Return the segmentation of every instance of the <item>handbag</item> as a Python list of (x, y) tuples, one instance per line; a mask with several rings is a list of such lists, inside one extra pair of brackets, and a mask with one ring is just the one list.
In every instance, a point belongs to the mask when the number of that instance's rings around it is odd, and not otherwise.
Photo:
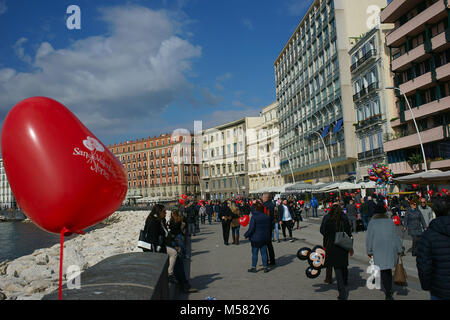
[(352, 249), (353, 249), (353, 239), (350, 237), (349, 237), (347, 233), (342, 230), (342, 222), (339, 231), (337, 231), (335, 235), (335, 239), (334, 244), (337, 246), (349, 251)]
[(403, 266), (401, 255), (399, 255), (396, 266), (395, 265), (394, 278), (394, 283), (399, 286), (406, 286), (407, 284), (407, 274)]
[(147, 233), (144, 231), (146, 230), (140, 230), (140, 233), (138, 241), (138, 248), (149, 250), (152, 250), (152, 244), (147, 241)]

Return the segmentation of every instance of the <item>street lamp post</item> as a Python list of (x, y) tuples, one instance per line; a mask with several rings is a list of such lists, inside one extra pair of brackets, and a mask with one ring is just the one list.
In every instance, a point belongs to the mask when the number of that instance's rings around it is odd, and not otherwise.
[[(415, 127), (418, 137), (421, 149), (424, 162), (424, 169), (426, 173), (428, 170), (426, 162), (426, 158), (424, 150), (423, 144), (416, 120), (413, 112), (409, 102), (406, 95), (400, 88), (396, 87), (388, 87), (384, 88), (387, 89), (398, 90), (403, 96), (405, 100), (411, 114)], [(429, 185), (427, 185), (427, 189), (429, 192)]]
[[(322, 142), (326, 153), (330, 168), (332, 176), (332, 179), (334, 183), (335, 181), (334, 174), (332, 166), (330, 157), (329, 156), (328, 150), (324, 140), (321, 134), (316, 131), (313, 131), (311, 132), (317, 134)], [(316, 116), (318, 115), (312, 114), (317, 120), (319, 123), (320, 121), (320, 119)]]
[(408, 107), (411, 113), (412, 118), (416, 129), (420, 144), (424, 163), (425, 172), (429, 171), (427, 169), (426, 158), (422, 141), (421, 137), (415, 117), (409, 102), (405, 94), (400, 88), (396, 87), (387, 87), (384, 89), (390, 89), (397, 90), (402, 94), (406, 101)]
[(291, 162), (286, 151), (284, 151), (284, 153), (286, 156), (287, 160), (289, 164), (289, 166), (291, 173), (293, 181), (294, 185), (295, 183), (295, 179), (292, 167)]

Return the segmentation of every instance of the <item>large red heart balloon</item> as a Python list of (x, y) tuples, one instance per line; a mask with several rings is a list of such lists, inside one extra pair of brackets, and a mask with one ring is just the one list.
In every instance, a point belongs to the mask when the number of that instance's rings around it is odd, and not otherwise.
[(181, 197), (184, 201), (185, 200), (189, 197), (187, 195), (183, 194), (182, 193)]
[(45, 230), (54, 233), (61, 233), (63, 229), (69, 233), (81, 233), (84, 229), (105, 219), (119, 208), (127, 193), (127, 179), (125, 171), (121, 163), (65, 106), (54, 100), (43, 97), (35, 97), (21, 101), (9, 113), (4, 122), (1, 135), (1, 146), (5, 169), (9, 183), (19, 205), (33, 222)]
[(248, 215), (246, 215), (244, 216), (240, 218), (239, 219), (239, 223), (242, 225), (240, 226), (246, 227), (248, 224), (250, 219)]

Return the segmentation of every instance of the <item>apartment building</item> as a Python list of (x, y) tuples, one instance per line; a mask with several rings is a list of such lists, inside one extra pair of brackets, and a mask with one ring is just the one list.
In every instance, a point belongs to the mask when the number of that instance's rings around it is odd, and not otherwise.
[[(388, 136), (384, 145), (384, 149), (388, 156), (389, 164), (395, 175), (410, 174), (424, 169), (423, 160), (418, 134), (413, 119), (414, 114), (423, 144), (428, 169), (450, 170), (450, 164), (450, 47), (449, 14), (450, 8), (448, 0), (394, 0), (381, 12), (381, 22), (386, 23), (393, 23), (396, 27), (386, 35), (386, 44), (389, 48), (391, 57), (390, 67), (393, 73), (396, 99), (395, 111), (396, 115), (390, 123), (395, 133)], [(409, 110), (408, 103), (413, 113)]]
[(250, 194), (262, 189), (270, 187), (278, 187), (284, 185), (280, 169), (279, 144), (279, 134), (277, 113), (278, 103), (275, 102), (270, 105), (262, 109), (260, 116), (260, 123), (252, 130), (247, 134), (248, 154), (248, 165), (249, 187)]
[(3, 159), (0, 158), (0, 209), (4, 209), (11, 208), (16, 209), (17, 207), (17, 202), (13, 194), (8, 181), (3, 163)]
[(191, 134), (183, 136), (175, 134), (171, 136), (167, 134), (163, 134), (157, 137), (134, 140), (107, 146), (111, 151), (122, 163), (126, 170), (128, 178), (128, 187), (127, 200), (135, 200), (141, 198), (157, 198), (161, 200), (176, 200), (183, 194), (188, 194), (199, 197), (200, 193), (199, 184), (198, 160), (194, 157), (193, 138)]
[(375, 163), (382, 163), (387, 164), (387, 155), (384, 151), (383, 145), (385, 136), (391, 133), (390, 121), (393, 117), (395, 96), (393, 91), (384, 88), (393, 86), (393, 81), (390, 69), (390, 55), (389, 50), (385, 45), (385, 39), (386, 33), (393, 29), (393, 24), (387, 25), (379, 25), (361, 37), (353, 39), (355, 43), (353, 47), (349, 52), (351, 59), (351, 69), (353, 88), (353, 99), (356, 116), (355, 130), (357, 139), (358, 156), (356, 173), (357, 181), (364, 181), (369, 179), (368, 169)]
[(202, 151), (201, 184), (202, 199), (211, 200), (223, 200), (240, 196), (244, 198), (249, 196), (249, 188), (248, 165), (247, 156), (248, 152), (247, 145), (247, 134), (249, 130), (256, 127), (262, 120), (258, 117), (248, 117), (202, 131)]
[(350, 40), (373, 29), (370, 22), (373, 18), (372, 8), (385, 8), (387, 0), (315, 0), (312, 4), (274, 63), (276, 91), (280, 132), (281, 172), (287, 183), (292, 171), (296, 181), (310, 180), (327, 182), (333, 180), (326, 151), (321, 140), (323, 138), (331, 160), (335, 179), (340, 180), (355, 178), (357, 155), (357, 149), (355, 129), (353, 125), (356, 121), (353, 99), (352, 79), (350, 71), (351, 63), (349, 53), (351, 46)]

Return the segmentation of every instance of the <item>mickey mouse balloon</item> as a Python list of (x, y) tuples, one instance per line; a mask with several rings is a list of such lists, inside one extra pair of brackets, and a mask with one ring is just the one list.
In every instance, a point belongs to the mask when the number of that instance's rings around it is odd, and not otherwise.
[(319, 269), (315, 269), (312, 267), (308, 267), (305, 272), (307, 277), (311, 279), (314, 279), (320, 276), (321, 270)]
[(304, 261), (308, 260), (309, 256), (310, 256), (311, 250), (310, 248), (305, 247), (300, 249), (299, 249), (297, 253), (297, 258), (302, 261)]

